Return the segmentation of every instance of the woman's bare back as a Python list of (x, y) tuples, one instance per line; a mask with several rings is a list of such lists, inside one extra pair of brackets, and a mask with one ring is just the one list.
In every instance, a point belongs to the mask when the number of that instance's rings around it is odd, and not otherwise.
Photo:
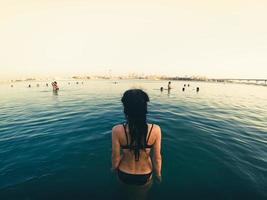
[[(150, 173), (153, 169), (152, 162), (150, 156), (151, 148), (147, 148), (144, 150), (140, 150), (140, 154), (139, 159), (140, 160), (136, 161), (134, 153), (129, 149), (123, 149), (123, 154), (120, 160), (118, 168), (122, 171), (132, 174), (145, 174)], [(116, 135), (117, 135), (120, 146), (124, 146), (128, 144), (130, 144), (130, 139), (129, 130), (127, 126), (125, 126), (125, 130), (123, 126), (124, 125), (118, 125), (113, 128), (116, 130)], [(152, 146), (152, 150), (153, 148), (155, 143), (158, 135), (159, 135), (160, 129), (158, 125), (153, 124), (148, 124), (148, 131), (146, 140), (148, 146)], [(128, 138), (128, 142), (127, 144), (127, 140)], [(126, 129), (126, 134), (125, 132)]]

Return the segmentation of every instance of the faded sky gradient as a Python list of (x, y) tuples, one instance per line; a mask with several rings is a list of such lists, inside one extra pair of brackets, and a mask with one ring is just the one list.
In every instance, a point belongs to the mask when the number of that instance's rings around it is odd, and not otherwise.
[(157, 74), (185, 76), (197, 75), (220, 78), (267, 78), (267, 0), (225, 0), (221, 1), (207, 0), (193, 0), (181, 1), (177, 0), (129, 1), (98, 0), (94, 1), (71, 0), (0, 0), (0, 79), (33, 76), (63, 76), (85, 74), (107, 74), (110, 68), (113, 75), (124, 75), (130, 72), (150, 74)]

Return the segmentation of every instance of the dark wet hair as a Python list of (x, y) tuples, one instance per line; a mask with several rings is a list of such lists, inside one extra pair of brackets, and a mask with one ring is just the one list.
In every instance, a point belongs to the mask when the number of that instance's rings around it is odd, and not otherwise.
[(144, 150), (145, 149), (147, 133), (148, 132), (147, 117), (146, 119), (147, 111), (147, 102), (149, 102), (149, 98), (147, 94), (148, 93), (146, 93), (140, 89), (130, 89), (125, 92), (121, 100), (123, 104), (124, 108), (124, 112), (127, 122), (129, 129), (130, 142), (129, 147), (130, 145), (130, 150), (134, 152), (136, 162), (137, 161), (139, 160), (140, 153), (140, 150)]

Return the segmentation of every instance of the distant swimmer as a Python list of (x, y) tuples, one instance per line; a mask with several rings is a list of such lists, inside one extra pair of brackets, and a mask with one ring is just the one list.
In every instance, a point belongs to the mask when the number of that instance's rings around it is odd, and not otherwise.
[(28, 87), (31, 88), (31, 85), (29, 83)]
[(79, 84), (79, 82), (76, 82), (76, 84)]
[(160, 91), (162, 92), (164, 88), (162, 87), (160, 87)]
[(48, 83), (46, 83), (46, 87), (48, 87)]
[(39, 87), (39, 84), (37, 84), (37, 87)]
[(185, 91), (185, 88), (183, 86), (182, 91)]
[(190, 85), (191, 84), (186, 85), (189, 87)]
[(80, 83), (83, 84), (83, 82)]
[(168, 90), (172, 89), (171, 85), (171, 81), (169, 81), (168, 84)]
[(10, 86), (13, 87), (13, 85)]
[(117, 84), (119, 83), (116, 81), (112, 83)]
[(184, 87), (186, 87), (186, 84), (184, 84)]
[(199, 87), (198, 88), (197, 86), (196, 91), (199, 92)]
[(53, 88), (53, 91), (55, 91), (59, 90), (59, 88), (56, 81), (55, 81), (51, 83)]
[(68, 82), (68, 85), (70, 85), (70, 82)]

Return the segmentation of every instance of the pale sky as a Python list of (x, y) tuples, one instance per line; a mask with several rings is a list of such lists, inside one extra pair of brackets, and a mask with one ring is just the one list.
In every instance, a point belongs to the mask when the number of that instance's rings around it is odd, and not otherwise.
[(267, 0), (183, 0), (150, 0), (121, 0), (35, 0), (0, 0), (0, 79), (35, 76), (63, 76), (89, 74), (108, 74), (110, 69), (112, 75), (124, 75), (131, 72), (137, 73), (180, 76), (189, 76), (196, 75), (219, 78), (267, 78)]

